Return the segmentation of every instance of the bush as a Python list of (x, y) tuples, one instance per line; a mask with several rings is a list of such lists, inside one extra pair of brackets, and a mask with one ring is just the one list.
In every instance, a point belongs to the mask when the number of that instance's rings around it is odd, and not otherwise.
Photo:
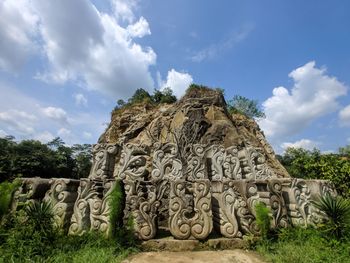
[(2, 220), (2, 219), (8, 212), (9, 211), (12, 200), (13, 194), (17, 189), (20, 185), (20, 181), (19, 180), (15, 180), (15, 181), (11, 183), (6, 181), (2, 183), (0, 183), (0, 224)]
[(312, 228), (284, 228), (279, 230), (278, 239), (274, 241), (270, 241), (262, 243), (258, 243), (257, 247), (257, 251), (263, 255), (269, 262), (284, 263), (307, 263), (336, 262), (342, 263), (349, 262), (350, 242), (345, 240), (342, 242), (334, 242), (334, 240), (325, 239), (319, 230)]
[(266, 240), (269, 238), (269, 234), (271, 225), (270, 220), (269, 210), (264, 203), (260, 202), (258, 203), (257, 203), (255, 207), (256, 219), (256, 223), (260, 230), (260, 234), (262, 238), (262, 240)]
[(335, 238), (340, 239), (347, 237), (345, 236), (350, 236), (350, 204), (349, 200), (347, 200), (339, 196), (334, 197), (328, 194), (319, 198), (321, 199), (317, 202), (314, 202), (314, 205), (327, 215), (327, 220), (323, 227), (328, 235), (330, 235)]

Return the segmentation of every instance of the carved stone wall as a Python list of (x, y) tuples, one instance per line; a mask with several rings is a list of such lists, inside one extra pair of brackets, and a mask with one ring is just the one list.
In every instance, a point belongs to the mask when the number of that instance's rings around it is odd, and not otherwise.
[(152, 148), (146, 145), (129, 143), (122, 146), (114, 144), (96, 144), (93, 150), (93, 164), (89, 177), (81, 180), (28, 178), (22, 180), (22, 185), (15, 194), (13, 208), (15, 209), (25, 203), (46, 200), (52, 204), (56, 225), (66, 230), (69, 234), (80, 235), (89, 231), (97, 231), (108, 235), (113, 227), (110, 222), (111, 212), (110, 201), (111, 193), (118, 179), (122, 182), (125, 198), (124, 202), (123, 221), (133, 220), (134, 232), (139, 239), (146, 240), (155, 238), (161, 229), (168, 232), (177, 239), (206, 239), (213, 231), (227, 238), (239, 238), (248, 234), (259, 234), (256, 219), (255, 207), (258, 202), (262, 202), (269, 208), (271, 215), (271, 226), (276, 227), (287, 227), (291, 225), (313, 225), (322, 221), (325, 217), (312, 203), (326, 193), (336, 195), (334, 188), (328, 181), (316, 180), (305, 180), (293, 178), (280, 178), (267, 163), (262, 150), (249, 146), (231, 146), (226, 148), (221, 145), (212, 145), (208, 146), (199, 144), (190, 145), (186, 156), (181, 155), (177, 145), (173, 143), (155, 144)]

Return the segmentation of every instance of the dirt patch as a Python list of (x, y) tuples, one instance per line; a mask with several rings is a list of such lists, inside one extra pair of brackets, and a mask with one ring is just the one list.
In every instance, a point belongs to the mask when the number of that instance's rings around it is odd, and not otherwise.
[(195, 263), (215, 262), (228, 263), (266, 263), (259, 255), (254, 252), (236, 249), (237, 250), (211, 251), (198, 251), (176, 252), (145, 252), (134, 255), (126, 259), (121, 263), (186, 263), (190, 262)]

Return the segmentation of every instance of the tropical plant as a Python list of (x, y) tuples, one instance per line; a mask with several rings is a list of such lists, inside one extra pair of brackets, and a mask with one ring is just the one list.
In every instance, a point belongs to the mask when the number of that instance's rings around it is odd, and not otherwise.
[(350, 226), (350, 201), (339, 196), (333, 196), (329, 194), (324, 195), (326, 196), (321, 196), (317, 202), (314, 202), (314, 205), (322, 211), (327, 217), (325, 225), (324, 224), (325, 231), (338, 239), (342, 238), (349, 234)]
[(255, 207), (256, 223), (260, 230), (260, 234), (263, 240), (267, 240), (268, 239), (271, 226), (270, 220), (271, 218), (269, 214), (270, 211), (268, 207), (266, 207), (265, 203), (259, 202), (255, 205)]
[(16, 180), (15, 181), (11, 183), (6, 181), (2, 183), (0, 183), (0, 223), (5, 214), (7, 213), (9, 209), (11, 204), (14, 191), (19, 187), (20, 183), (20, 181)]

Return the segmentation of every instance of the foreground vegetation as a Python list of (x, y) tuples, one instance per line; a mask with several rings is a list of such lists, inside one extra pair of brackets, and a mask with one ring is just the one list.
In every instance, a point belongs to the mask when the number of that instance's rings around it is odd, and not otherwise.
[(18, 185), (15, 181), (14, 183), (2, 183), (0, 189), (4, 190), (6, 185), (9, 190), (0, 192), (0, 205), (1, 209), (0, 220), (0, 262), (119, 262), (131, 253), (137, 251), (137, 245), (132, 230), (132, 221), (126, 226), (121, 226), (122, 206), (122, 191), (119, 184), (114, 188), (110, 204), (113, 208), (111, 213), (110, 220), (113, 227), (111, 232), (106, 236), (96, 233), (91, 232), (80, 236), (68, 236), (63, 230), (55, 228), (53, 218), (54, 220), (51, 204), (45, 201), (32, 203), (22, 204), (22, 208), (14, 212), (10, 212), (10, 200), (13, 193)]
[(314, 204), (325, 216), (324, 221), (317, 225), (306, 228), (294, 227), (271, 230), (270, 225), (269, 210), (260, 203), (256, 207), (257, 224), (261, 230), (261, 235), (257, 242), (251, 246), (271, 262), (282, 263), (292, 263), (296, 262), (301, 263), (318, 263), (322, 262), (343, 263), (350, 262), (350, 200), (344, 198), (339, 196), (335, 197), (327, 195), (322, 197)]

